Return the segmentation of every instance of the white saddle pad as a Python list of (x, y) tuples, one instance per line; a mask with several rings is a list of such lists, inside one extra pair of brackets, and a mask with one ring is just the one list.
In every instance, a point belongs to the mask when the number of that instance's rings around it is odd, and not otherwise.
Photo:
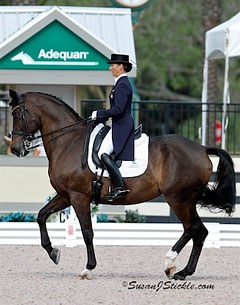
[[(140, 138), (136, 140), (135, 141), (135, 157), (134, 161), (122, 161), (122, 164), (120, 168), (119, 167), (122, 177), (134, 177), (142, 175), (146, 170), (147, 169), (148, 161), (148, 154), (149, 138), (146, 134), (142, 134)], [(102, 124), (98, 124), (91, 133), (90, 138), (88, 152), (88, 164), (90, 169), (95, 175), (96, 171), (98, 175), (101, 175), (101, 169), (97, 169), (95, 164), (93, 163), (92, 158), (92, 151), (94, 140), (97, 134), (104, 125)], [(103, 177), (109, 177), (109, 173), (105, 170), (103, 174)]]

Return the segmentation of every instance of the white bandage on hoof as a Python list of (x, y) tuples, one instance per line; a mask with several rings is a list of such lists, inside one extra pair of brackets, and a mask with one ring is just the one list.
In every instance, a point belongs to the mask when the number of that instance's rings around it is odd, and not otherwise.
[(179, 254), (175, 251), (169, 250), (166, 255), (165, 262), (165, 267), (166, 267), (165, 271), (166, 275), (171, 279), (174, 274), (176, 270), (175, 260), (178, 255)]
[(92, 275), (90, 270), (88, 269), (84, 269), (80, 274), (80, 278), (84, 280), (84, 279), (91, 280), (92, 279)]

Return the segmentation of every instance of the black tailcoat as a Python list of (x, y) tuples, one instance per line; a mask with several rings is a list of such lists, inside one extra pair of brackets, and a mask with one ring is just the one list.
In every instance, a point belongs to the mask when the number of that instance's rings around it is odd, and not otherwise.
[(113, 143), (115, 155), (117, 160), (121, 160), (130, 161), (134, 160), (134, 126), (133, 119), (131, 113), (132, 92), (132, 88), (127, 76), (123, 76), (118, 79), (109, 96), (110, 102), (110, 108), (106, 110), (97, 110), (97, 121), (102, 122), (107, 121), (112, 116), (112, 125)]

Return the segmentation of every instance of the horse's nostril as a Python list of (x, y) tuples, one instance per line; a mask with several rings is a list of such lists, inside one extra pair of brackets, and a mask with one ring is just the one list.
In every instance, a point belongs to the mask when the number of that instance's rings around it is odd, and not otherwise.
[(11, 147), (11, 152), (15, 155), (19, 157), (20, 157), (20, 152), (17, 148), (13, 147)]

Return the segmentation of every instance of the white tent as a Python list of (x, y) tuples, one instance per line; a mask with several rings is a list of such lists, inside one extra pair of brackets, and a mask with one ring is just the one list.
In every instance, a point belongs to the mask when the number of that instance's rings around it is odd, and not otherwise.
[(225, 133), (227, 126), (226, 105), (230, 103), (229, 86), (228, 76), (229, 66), (229, 58), (232, 57), (240, 56), (240, 12), (229, 20), (217, 26), (206, 32), (205, 43), (205, 58), (203, 74), (202, 102), (203, 103), (202, 108), (203, 112), (202, 119), (202, 144), (205, 145), (206, 141), (207, 104), (208, 76), (208, 61), (214, 59), (225, 58), (225, 71), (224, 78), (223, 101), (222, 130), (222, 148), (225, 149)]

